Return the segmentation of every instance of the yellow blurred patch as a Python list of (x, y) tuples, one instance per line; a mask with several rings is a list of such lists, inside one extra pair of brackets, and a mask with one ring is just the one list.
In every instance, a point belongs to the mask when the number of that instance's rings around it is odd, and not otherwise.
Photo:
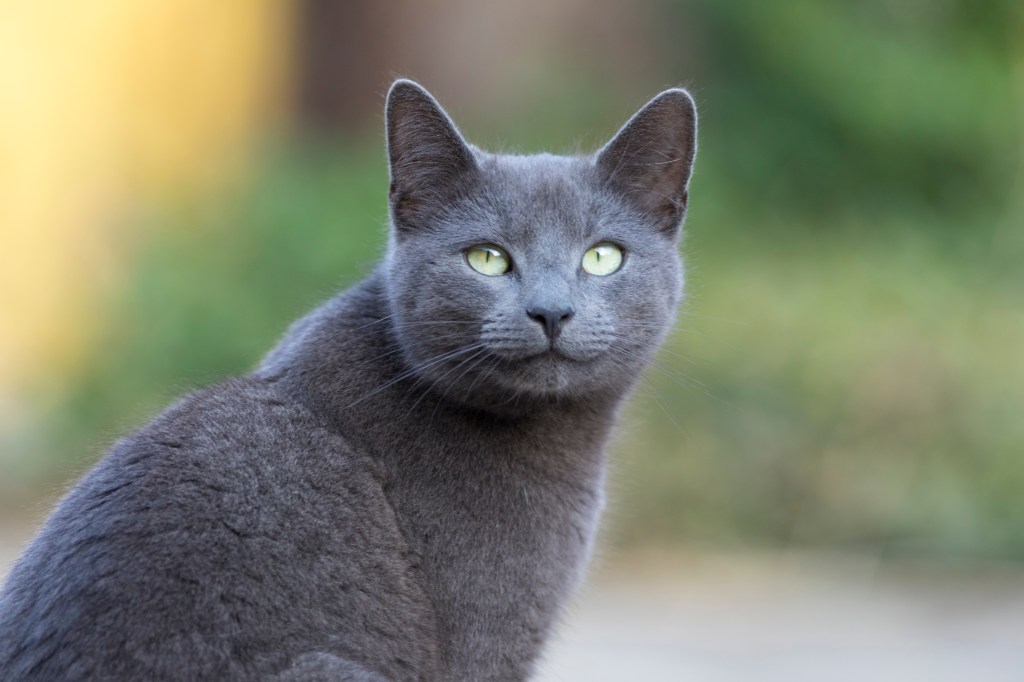
[(222, 173), (281, 109), (294, 4), (285, 0), (90, 0), (0, 0), (0, 405), (12, 399), (15, 390), (32, 377), (67, 371), (80, 356), (94, 331), (89, 308), (99, 286), (117, 270), (110, 227), (114, 218), (128, 203), (162, 194), (192, 191)]

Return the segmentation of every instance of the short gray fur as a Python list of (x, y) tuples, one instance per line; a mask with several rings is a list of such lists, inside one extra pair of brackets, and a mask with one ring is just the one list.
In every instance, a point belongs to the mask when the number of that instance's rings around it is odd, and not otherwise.
[[(602, 508), (606, 442), (622, 402), (671, 325), (682, 295), (683, 275), (677, 247), (695, 149), (696, 114), (690, 95), (676, 88), (654, 97), (597, 155), (576, 157), (492, 155), (469, 145), (433, 98), (414, 82), (399, 80), (391, 87), (386, 108), (392, 230), (386, 257), (369, 277), (298, 321), (254, 373), (191, 394), (114, 448), (66, 495), (17, 563), (0, 594), (0, 680), (519, 680), (528, 679), (565, 602), (582, 578)], [(464, 249), (482, 243), (501, 245), (514, 261), (511, 273), (490, 278), (469, 268)], [(626, 255), (620, 270), (608, 276), (588, 275), (580, 266), (584, 251), (602, 240), (617, 243)], [(572, 310), (553, 342), (526, 312), (532, 305)]]

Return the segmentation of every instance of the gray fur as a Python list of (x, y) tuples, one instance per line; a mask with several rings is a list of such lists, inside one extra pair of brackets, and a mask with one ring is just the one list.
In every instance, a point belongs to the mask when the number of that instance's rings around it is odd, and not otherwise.
[[(0, 679), (247, 680), (520, 680), (528, 678), (563, 604), (582, 577), (603, 503), (604, 447), (622, 400), (669, 328), (682, 293), (683, 274), (676, 247), (695, 145), (695, 111), (687, 93), (672, 89), (656, 97), (595, 157), (495, 156), (469, 146), (430, 95), (410, 81), (397, 81), (389, 93), (387, 114), (393, 228), (387, 256), (371, 276), (297, 322), (254, 374), (193, 393), (120, 443), (67, 494), (13, 570), (0, 596)], [(489, 278), (468, 268), (463, 249), (482, 243), (498, 244), (512, 254), (513, 273)], [(599, 241), (615, 241), (626, 253), (621, 270), (604, 278), (586, 274), (579, 266), (584, 251)], [(524, 312), (532, 305), (568, 306), (574, 312), (554, 341)]]

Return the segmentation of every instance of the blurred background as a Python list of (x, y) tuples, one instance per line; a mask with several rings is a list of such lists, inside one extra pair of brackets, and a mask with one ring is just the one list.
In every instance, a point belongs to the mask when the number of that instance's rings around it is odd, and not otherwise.
[(1014, 0), (869, 0), (853, 3), (680, 0), (526, 0), (516, 3), (294, 0), (104, 0), (86, 3), (0, 1), (0, 515), (5, 567), (63, 489), (110, 446), (185, 391), (252, 368), (294, 317), (365, 274), (382, 250), (386, 232), (386, 173), (382, 125), (383, 96), (393, 76), (417, 78), (435, 94), (476, 145), (514, 152), (594, 150), (659, 89), (683, 84), (695, 94), (701, 115), (700, 149), (683, 249), (689, 269), (689, 301), (673, 337), (632, 403), (617, 441), (602, 559), (546, 669), (550, 679), (640, 679), (638, 660), (654, 665), (644, 679), (846, 679), (1015, 679), (1024, 662), (1024, 457), (1024, 6)]

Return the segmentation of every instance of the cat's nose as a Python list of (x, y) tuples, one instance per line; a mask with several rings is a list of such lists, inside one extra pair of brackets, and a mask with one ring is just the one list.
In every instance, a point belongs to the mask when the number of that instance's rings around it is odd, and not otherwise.
[(572, 307), (567, 306), (558, 308), (532, 307), (527, 309), (528, 316), (542, 325), (549, 340), (553, 342), (557, 338), (561, 331), (563, 324), (575, 313)]

